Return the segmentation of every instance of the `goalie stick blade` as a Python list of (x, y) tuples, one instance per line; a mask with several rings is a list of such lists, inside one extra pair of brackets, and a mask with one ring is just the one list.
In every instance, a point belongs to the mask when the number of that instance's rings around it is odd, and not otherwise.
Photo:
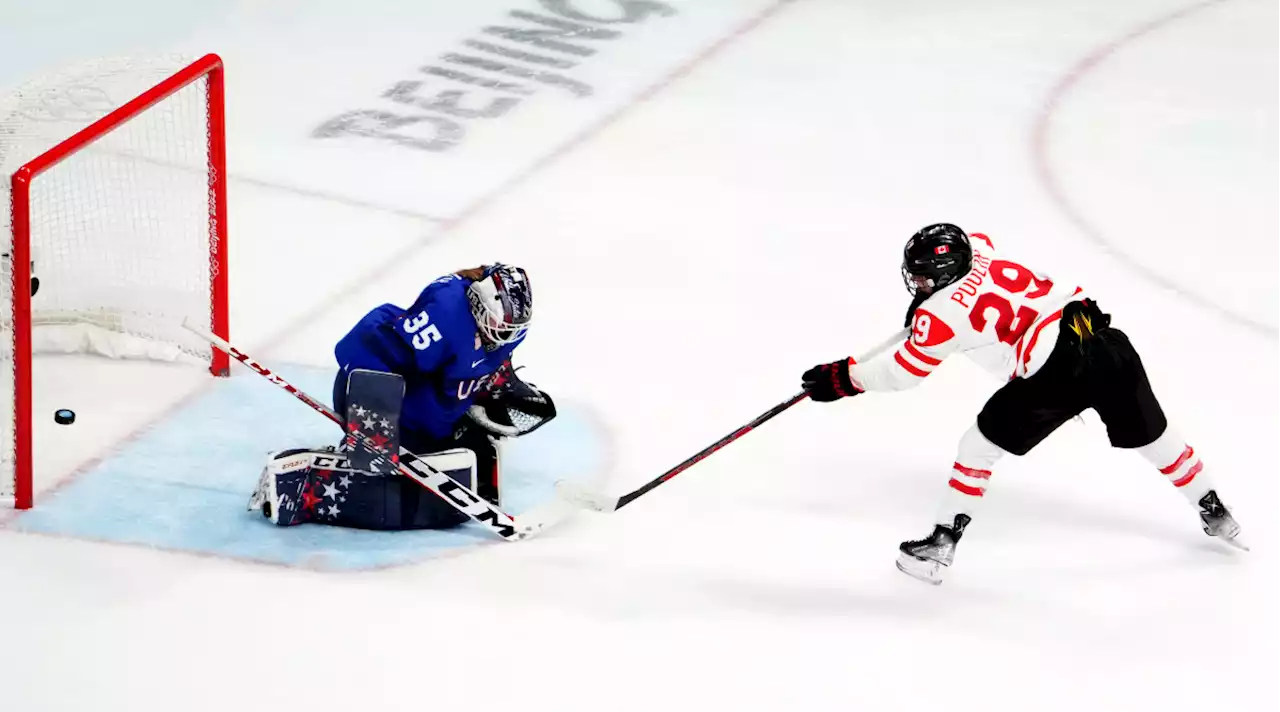
[(566, 480), (558, 480), (555, 485), (556, 492), (559, 498), (568, 503), (584, 509), (601, 512), (613, 511), (617, 509), (619, 501), (617, 497), (612, 497), (586, 487), (578, 483)]
[(550, 500), (516, 517), (517, 530), (526, 540), (542, 534), (565, 521), (579, 510), (575, 505), (556, 496)]

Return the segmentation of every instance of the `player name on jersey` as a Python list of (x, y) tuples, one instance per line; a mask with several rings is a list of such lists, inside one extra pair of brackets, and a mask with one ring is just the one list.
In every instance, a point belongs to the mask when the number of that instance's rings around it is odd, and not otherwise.
[(1064, 306), (1073, 299), (1084, 298), (1079, 287), (1058, 285), (1048, 276), (1001, 256), (989, 238), (976, 232), (971, 238), (983, 246), (973, 248), (972, 267), (963, 278), (936, 291), (917, 308), (913, 318), (911, 335), (894, 354), (851, 367), (850, 376), (858, 387), (867, 390), (902, 390), (916, 385), (952, 354), (962, 353), (985, 370), (1003, 379), (1031, 376), (1043, 365), (1056, 341), (1056, 326)]
[(966, 302), (966, 298), (976, 298), (979, 293), (979, 289), (988, 275), (991, 262), (989, 258), (975, 251), (973, 259), (973, 267), (966, 277), (958, 284), (950, 299), (967, 308), (972, 307), (970, 303)]

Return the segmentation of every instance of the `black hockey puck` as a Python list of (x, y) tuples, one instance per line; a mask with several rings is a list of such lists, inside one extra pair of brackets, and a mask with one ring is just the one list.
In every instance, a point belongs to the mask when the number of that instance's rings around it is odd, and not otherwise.
[(55, 422), (59, 424), (70, 424), (74, 423), (76, 415), (71, 409), (60, 409), (55, 412), (54, 417)]

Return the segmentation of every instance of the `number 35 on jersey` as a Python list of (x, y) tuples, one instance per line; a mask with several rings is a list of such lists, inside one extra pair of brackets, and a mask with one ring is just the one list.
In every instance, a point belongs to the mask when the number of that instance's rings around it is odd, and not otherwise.
[(426, 311), (422, 311), (413, 317), (406, 317), (403, 322), (403, 328), (406, 333), (412, 335), (412, 344), (416, 350), (425, 350), (433, 343), (441, 340), (442, 336), (439, 330), (435, 325), (430, 323), (430, 318)]

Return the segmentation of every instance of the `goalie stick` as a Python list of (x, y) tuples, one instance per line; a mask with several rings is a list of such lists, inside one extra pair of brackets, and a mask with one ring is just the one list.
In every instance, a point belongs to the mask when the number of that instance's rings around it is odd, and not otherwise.
[[(583, 507), (599, 511), (616, 511), (664, 483), (798, 403), (808, 398), (808, 391), (803, 391), (776, 405), (749, 422), (640, 487), (619, 497), (615, 497), (592, 491), (567, 481), (559, 481), (556, 486), (562, 497)], [(896, 333), (865, 353), (854, 360), (860, 362), (870, 359), (907, 337), (909, 330), (904, 329)]]
[[(398, 461), (382, 456), (375, 456), (374, 463), (396, 470), (415, 481), (504, 540), (515, 541), (526, 538), (544, 527), (547, 523), (537, 519), (531, 524), (517, 525), (515, 518), (507, 514), (406, 449), (401, 446)], [(228, 342), (200, 327), (184, 321), (183, 326), (320, 413), (342, 427), (344, 421), (333, 409), (302, 391), (236, 348)], [(369, 437), (357, 431), (349, 431), (369, 450), (376, 453), (378, 449)]]

